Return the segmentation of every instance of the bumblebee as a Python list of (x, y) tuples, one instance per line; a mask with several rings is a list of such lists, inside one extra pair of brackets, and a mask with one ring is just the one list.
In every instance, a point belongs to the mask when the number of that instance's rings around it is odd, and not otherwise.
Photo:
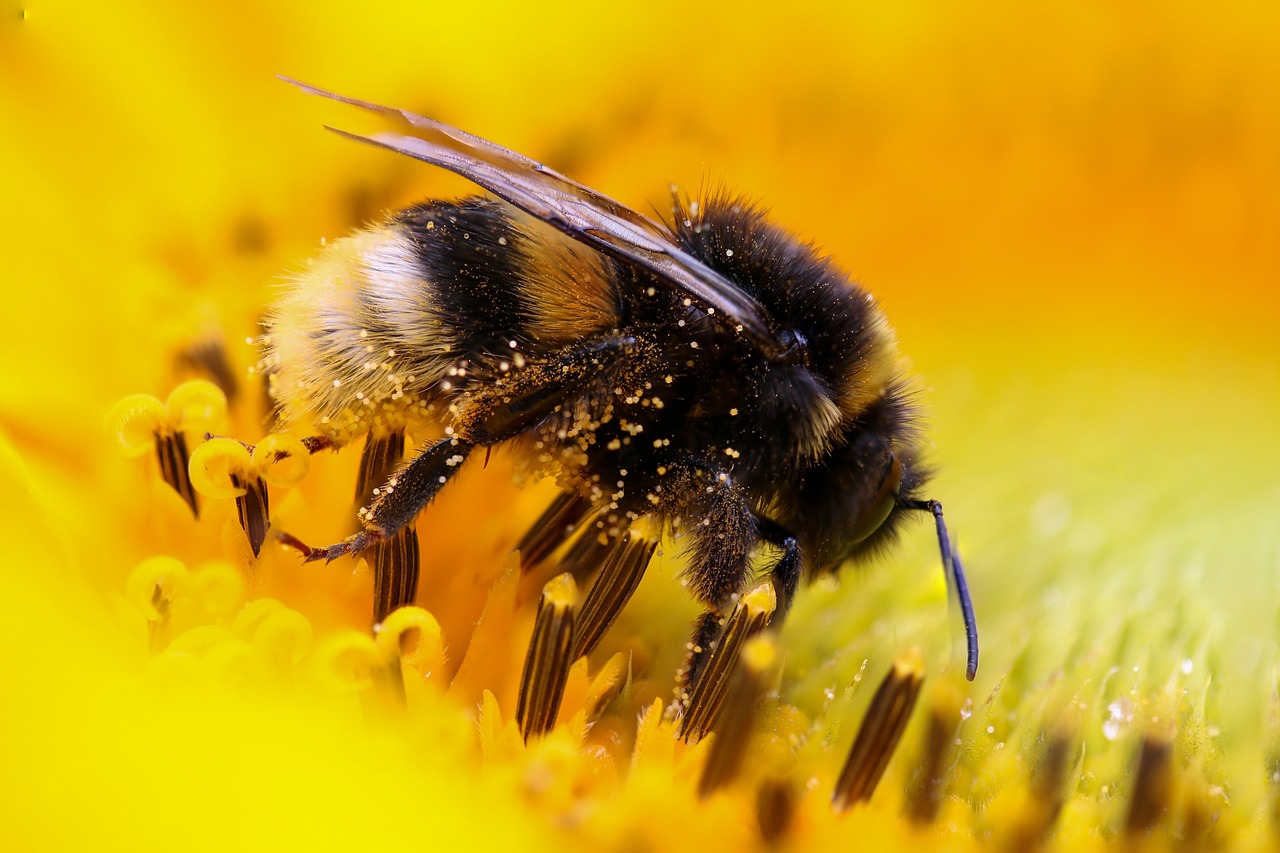
[[(433, 164), (466, 177), (492, 195), (417, 204), (328, 247), (275, 304), (267, 323), (265, 366), (284, 417), (316, 425), (312, 448), (338, 447), (368, 435), (362, 474), (369, 504), (359, 511), (360, 532), (332, 546), (302, 549), (310, 560), (392, 548), (376, 587), (375, 619), (413, 599), (418, 564), (414, 520), (477, 449), (508, 444), (534, 472), (554, 475), (563, 491), (519, 543), (526, 567), (556, 554), (580, 576), (602, 572), (586, 595), (575, 652), (588, 652), (628, 599), (664, 531), (688, 542), (687, 586), (706, 609), (695, 625), (682, 680), (690, 689), (725, 629), (726, 615), (752, 581), (754, 555), (761, 550), (776, 597), (775, 622), (787, 611), (802, 575), (828, 571), (890, 546), (910, 515), (923, 511), (934, 518), (945, 570), (959, 594), (968, 646), (967, 676), (973, 679), (978, 663), (976, 627), (960, 561), (950, 544), (939, 503), (922, 497), (931, 472), (922, 462), (915, 406), (903, 374), (894, 336), (875, 300), (811, 246), (772, 224), (755, 204), (724, 192), (685, 202), (673, 190), (671, 222), (658, 223), (526, 157), (437, 121), (291, 82), (305, 91), (383, 115), (404, 125), (408, 132), (345, 136)], [(403, 435), (442, 424), (445, 434), (402, 463)]]

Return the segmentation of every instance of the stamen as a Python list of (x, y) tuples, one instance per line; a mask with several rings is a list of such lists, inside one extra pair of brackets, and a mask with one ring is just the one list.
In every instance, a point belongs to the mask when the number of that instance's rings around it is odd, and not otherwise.
[(180, 367), (204, 375), (216, 385), (229, 402), (234, 401), (238, 392), (235, 373), (230, 364), (224, 341), (219, 337), (211, 337), (193, 343), (178, 354), (177, 361)]
[(713, 727), (720, 712), (733, 670), (744, 642), (767, 626), (777, 604), (776, 594), (772, 583), (766, 581), (741, 598), (728, 619), (718, 641), (705, 655), (705, 663), (700, 664), (677, 735), (688, 742), (700, 740)]
[(206, 614), (215, 617), (229, 616), (240, 607), (245, 591), (244, 575), (234, 566), (226, 560), (216, 559), (204, 563), (195, 568), (189, 576), (188, 587), (191, 597)]
[(602, 542), (597, 530), (592, 525), (587, 523), (588, 517), (579, 526), (576, 537), (558, 560), (560, 570), (573, 574), (577, 578), (585, 578), (605, 562), (616, 543), (612, 542)]
[(392, 473), (402, 461), (405, 448), (405, 434), (399, 430), (376, 434), (370, 434), (363, 448), (356, 487), (356, 501), (361, 506), (366, 506), (374, 500), (374, 490), (384, 486)]
[(1171, 741), (1164, 737), (1149, 734), (1143, 738), (1139, 753), (1132, 796), (1127, 814), (1125, 828), (1128, 835), (1143, 835), (1155, 828), (1169, 808), (1173, 792), (1173, 747)]
[(402, 607), (393, 612), (376, 628), (375, 637), (378, 646), (388, 657), (414, 667), (427, 677), (444, 665), (445, 659), (442, 630), (436, 618), (427, 610), (417, 607)]
[(317, 648), (315, 656), (315, 671), (317, 679), (322, 685), (335, 692), (346, 693), (360, 693), (372, 687), (375, 683), (374, 674), (381, 665), (382, 656), (369, 632), (347, 629), (328, 636)]
[(222, 424), (226, 415), (226, 399), (221, 390), (207, 380), (196, 380), (183, 383), (174, 388), (164, 404), (150, 395), (138, 394), (124, 398), (113, 407), (107, 417), (107, 428), (114, 433), (123, 454), (133, 457), (142, 456), (150, 449), (154, 449), (162, 477), (190, 507), (194, 516), (199, 517), (198, 501), (188, 472), (189, 456), (185, 433), (192, 430), (198, 434)]
[(211, 431), (217, 432), (222, 429), (226, 421), (227, 405), (225, 395), (217, 386), (207, 380), (191, 380), (176, 386), (165, 401), (171, 430), (192, 432), (198, 435)]
[[(373, 623), (377, 624), (398, 608), (412, 604), (416, 596), (420, 570), (420, 546), (415, 525), (409, 524), (389, 538), (378, 541), (370, 548), (368, 557), (374, 578)], [(403, 431), (394, 431), (370, 435), (363, 449), (356, 489), (357, 503), (366, 507), (375, 500), (375, 490), (382, 488), (402, 462), (405, 450), (405, 436)]]
[(906, 794), (905, 813), (910, 820), (918, 825), (930, 824), (937, 817), (946, 780), (946, 769), (950, 765), (956, 741), (956, 734), (961, 722), (962, 695), (952, 682), (948, 681), (938, 685), (928, 709), (926, 727), (920, 756), (912, 772)]
[(899, 743), (917, 699), (924, 677), (923, 660), (919, 649), (910, 649), (895, 660), (888, 674), (878, 687), (856, 736), (853, 745), (835, 786), (831, 802), (836, 811), (843, 811), (856, 803), (869, 801), (888, 764), (889, 760)]
[(196, 493), (190, 480), (188, 465), (190, 461), (185, 436), (181, 431), (170, 433), (156, 433), (154, 438), (156, 455), (158, 460), (162, 479), (171, 486), (190, 507), (194, 516), (199, 518), (199, 508)]
[(420, 570), (420, 546), (415, 524), (409, 524), (392, 536), (375, 542), (370, 549), (374, 581), (373, 624), (383, 621), (393, 611), (412, 604), (416, 596)]
[(156, 556), (144, 560), (130, 572), (126, 582), (127, 595), (144, 615), (147, 620), (149, 647), (153, 654), (161, 651), (169, 644), (170, 636), (169, 629), (172, 603), (186, 586), (188, 575), (186, 566), (176, 558), (167, 556)]
[(573, 633), (578, 593), (577, 586), (570, 574), (564, 573), (546, 583), (539, 606), (520, 684), (517, 711), (517, 721), (524, 740), (539, 737), (549, 731), (554, 725), (573, 658)]
[(266, 484), (260, 477), (244, 480), (233, 474), (230, 479), (236, 487), (244, 486), (245, 492), (235, 499), (239, 523), (246, 534), (254, 557), (258, 557), (269, 526), (269, 504)]
[(699, 780), (698, 795), (702, 799), (736, 779), (750, 750), (760, 706), (772, 682), (778, 659), (776, 640), (766, 631), (751, 638), (742, 646), (741, 665), (736, 668), (726, 695), (725, 711), (715, 725), (715, 733), (708, 756)]
[(1068, 763), (1072, 746), (1072, 738), (1064, 729), (1041, 736), (1045, 743), (1043, 752), (1032, 766), (1026, 797), (1021, 800), (1022, 806), (1014, 816), (1008, 831), (1009, 850), (1030, 851), (1041, 847), (1061, 812), (1064, 800), (1064, 788), (1069, 767)]
[(685, 659), (677, 674), (676, 700), (667, 713), (674, 720), (682, 717), (688, 707), (693, 688), (698, 679), (711, 650), (715, 645), (726, 620), (714, 612), (706, 611), (694, 622), (694, 629), (687, 645)]
[(310, 460), (310, 452), (303, 441), (284, 433), (274, 433), (266, 436), (252, 449), (251, 462), (258, 475), (270, 485), (277, 488), (291, 488), (299, 484), (309, 472)]
[(419, 607), (401, 607), (393, 612), (381, 623), (375, 626), (375, 643), (385, 657), (385, 664), (377, 679), (384, 683), (386, 691), (400, 708), (407, 706), (404, 665), (412, 666), (425, 678), (441, 668), (445, 660), (441, 628), (432, 614)]
[(524, 535), (516, 546), (520, 556), (521, 573), (526, 573), (544, 561), (566, 538), (570, 529), (576, 527), (591, 506), (590, 501), (576, 492), (566, 492), (562, 491)]
[(261, 477), (248, 448), (239, 442), (225, 437), (214, 437), (198, 447), (189, 462), (189, 476), (194, 488), (206, 496), (216, 499), (235, 498), (239, 524), (245, 532), (254, 557), (259, 556), (269, 525), (269, 505), (266, 484)]
[(792, 785), (785, 779), (775, 777), (763, 780), (758, 788), (756, 798), (756, 819), (761, 836), (766, 843), (772, 845), (782, 838), (792, 824), (797, 804), (796, 792)]
[(310, 621), (301, 613), (286, 606), (277, 600), (269, 598), (261, 598), (248, 603), (236, 616), (232, 624), (233, 632), (251, 644), (281, 673), (289, 673), (310, 654), (313, 642), (313, 631)]
[(163, 403), (152, 395), (134, 394), (120, 400), (111, 409), (105, 419), (107, 431), (113, 434), (123, 455), (133, 458), (140, 457), (151, 451), (154, 445), (154, 435), (167, 428), (168, 414)]
[(629, 530), (610, 552), (585, 597), (578, 620), (574, 644), (574, 659), (590, 654), (633, 595), (657, 547), (658, 542)]
[(214, 437), (198, 446), (192, 455), (188, 466), (190, 479), (195, 489), (206, 497), (217, 500), (243, 497), (247, 489), (243, 481), (254, 478), (252, 459), (248, 448), (239, 441), (223, 437)]

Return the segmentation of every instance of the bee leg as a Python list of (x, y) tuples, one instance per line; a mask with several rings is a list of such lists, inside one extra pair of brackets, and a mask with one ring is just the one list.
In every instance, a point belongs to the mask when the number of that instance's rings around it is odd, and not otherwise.
[(707, 611), (695, 621), (687, 655), (679, 674), (676, 711), (681, 717), (681, 737), (700, 737), (712, 722), (723, 694), (717, 687), (726, 684), (736, 658), (737, 642), (727, 648), (723, 645), (744, 597), (735, 602), (748, 576), (750, 553), (761, 536), (750, 503), (728, 474), (698, 466), (678, 475), (689, 480), (678, 484), (680, 493), (697, 495), (695, 502), (682, 508), (680, 514), (690, 526), (689, 531), (693, 538), (688, 582), (692, 590), (707, 606)]
[(506, 375), (505, 381), (477, 391), (468, 405), (456, 417), (454, 425), (457, 435), (466, 436), (473, 444), (484, 445), (498, 443), (519, 435), (555, 413), (565, 408), (603, 375), (634, 355), (641, 346), (633, 336), (610, 335), (588, 340), (562, 349), (546, 359), (536, 361)]
[(740, 596), (728, 616), (720, 620), (708, 612), (697, 625), (682, 686), (685, 705), (677, 733), (687, 742), (699, 740), (716, 726), (744, 645), (753, 635), (783, 619), (794, 597), (801, 571), (801, 554), (797, 538), (769, 519), (753, 516), (761, 540), (782, 549), (782, 554), (770, 570), (768, 580)]
[(359, 552), (391, 536), (414, 520), (418, 512), (431, 501), (458, 468), (475, 445), (455, 437), (442, 439), (426, 449), (391, 477), (371, 506), (360, 513), (364, 529), (340, 543), (322, 548), (312, 548), (304, 555), (307, 562), (320, 560), (331, 561), (341, 555)]
[(798, 541), (792, 533), (770, 519), (757, 516), (756, 521), (762, 540), (782, 550), (783, 554), (770, 570), (769, 574), (776, 596), (777, 604), (771, 620), (771, 624), (780, 623), (785, 617), (793, 601), (802, 572), (802, 564), (801, 553)]

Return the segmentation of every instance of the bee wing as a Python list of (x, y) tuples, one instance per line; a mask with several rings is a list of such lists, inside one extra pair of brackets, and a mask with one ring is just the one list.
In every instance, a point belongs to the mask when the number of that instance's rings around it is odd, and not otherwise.
[(284, 77), (280, 77), (303, 91), (392, 117), (415, 128), (412, 136), (386, 132), (364, 136), (328, 127), (340, 135), (397, 152), (453, 171), (577, 240), (655, 274), (714, 312), (724, 324), (735, 327), (769, 358), (779, 357), (789, 349), (775, 328), (767, 311), (751, 296), (675, 244), (666, 228), (625, 206), (522, 155), (438, 121), (405, 111), (339, 95)]

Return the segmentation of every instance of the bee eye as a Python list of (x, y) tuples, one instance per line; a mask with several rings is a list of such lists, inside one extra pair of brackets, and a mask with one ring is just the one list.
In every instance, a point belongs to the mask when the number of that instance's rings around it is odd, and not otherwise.
[(885, 459), (884, 467), (879, 481), (870, 498), (858, 516), (853, 527), (852, 541), (856, 543), (865, 539), (875, 532), (887, 519), (897, 500), (901, 484), (902, 468), (896, 455), (891, 450)]

